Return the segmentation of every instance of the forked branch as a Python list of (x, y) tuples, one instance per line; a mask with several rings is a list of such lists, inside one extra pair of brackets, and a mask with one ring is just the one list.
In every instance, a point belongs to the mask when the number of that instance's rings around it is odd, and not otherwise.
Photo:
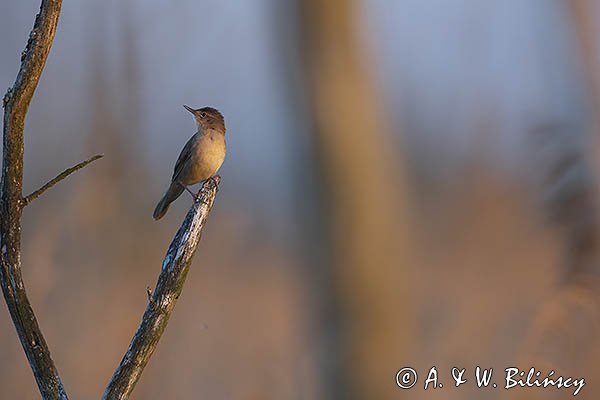
[(40, 78), (52, 44), (61, 9), (62, 0), (43, 0), (25, 49), (21, 56), (21, 65), (13, 87), (9, 89), (4, 97), (2, 180), (0, 191), (0, 229), (1, 251), (0, 282), (5, 300), (19, 338), (32, 370), (43, 399), (67, 399), (67, 396), (27, 296), (22, 279), (21, 268), (21, 230), (24, 136), (24, 124), (27, 110)]
[[(67, 400), (68, 398), (26, 293), (21, 273), (21, 220), (23, 207), (71, 174), (101, 157), (95, 156), (64, 171), (34, 192), (23, 198), (22, 193), (23, 179), (24, 127), (27, 110), (40, 78), (52, 44), (62, 4), (62, 0), (42, 0), (40, 12), (37, 16), (26, 47), (21, 58), (21, 66), (14, 85), (7, 92), (3, 99), (4, 113), (3, 128), (2, 181), (0, 187), (0, 284), (12, 319), (43, 399), (53, 399)], [(191, 208), (168, 249), (157, 284), (141, 323), (124, 357), (108, 385), (102, 398), (111, 400), (128, 398), (158, 343), (181, 291), (204, 226), (213, 204), (220, 179), (216, 177), (210, 180), (203, 186), (198, 199)]]

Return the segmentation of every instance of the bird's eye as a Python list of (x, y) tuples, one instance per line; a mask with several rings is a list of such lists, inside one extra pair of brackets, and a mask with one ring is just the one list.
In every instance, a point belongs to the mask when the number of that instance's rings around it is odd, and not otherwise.
[(201, 112), (200, 114), (202, 118), (206, 118), (207, 115), (206, 112)]

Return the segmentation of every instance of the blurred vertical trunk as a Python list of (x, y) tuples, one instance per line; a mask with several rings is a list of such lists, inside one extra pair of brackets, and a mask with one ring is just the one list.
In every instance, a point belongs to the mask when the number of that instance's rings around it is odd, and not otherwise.
[(568, 214), (572, 216), (568, 231), (572, 269), (600, 278), (600, 220), (598, 214), (597, 172), (600, 153), (598, 146), (600, 135), (600, 58), (598, 36), (600, 32), (598, 28), (598, 3), (590, 0), (567, 1), (582, 58), (584, 86), (588, 88), (588, 94), (592, 107), (591, 118), (587, 125), (592, 134), (588, 136), (588, 144), (593, 142), (594, 146), (581, 154), (582, 171), (585, 175), (582, 179), (581, 189), (578, 196), (567, 205), (576, 210)]
[[(114, 10), (106, 3), (90, 4), (88, 12), (95, 16), (89, 19), (96, 29), (90, 30), (88, 64), (90, 124), (88, 142), (90, 147), (102, 149), (106, 154), (106, 165), (96, 170), (95, 185), (81, 185), (79, 189), (84, 203), (94, 202), (98, 204), (93, 213), (84, 218), (97, 228), (101, 226), (113, 226), (115, 217), (121, 222), (133, 223), (147, 218), (149, 211), (138, 207), (144, 191), (140, 190), (148, 182), (140, 137), (141, 124), (140, 115), (142, 101), (140, 94), (141, 88), (139, 52), (137, 46), (133, 4), (131, 0), (125, 0), (118, 3), (116, 9), (118, 16), (117, 23), (118, 41), (116, 45), (111, 45), (107, 42), (108, 32), (106, 28)], [(111, 48), (116, 47), (117, 52), (113, 55)], [(116, 62), (111, 63), (113, 56)]]
[(589, 88), (594, 110), (594, 121), (596, 125), (595, 129), (598, 130), (600, 126), (600, 64), (598, 42), (597, 38), (600, 33), (597, 24), (598, 7), (596, 2), (592, 0), (576, 0), (566, 2), (575, 31), (581, 54), (585, 73), (585, 78), (589, 84)]
[(401, 395), (395, 384), (395, 372), (410, 361), (409, 353), (415, 322), (410, 300), (411, 267), (409, 210), (403, 166), (395, 151), (399, 145), (392, 139), (382, 107), (369, 74), (368, 66), (362, 63), (370, 58), (361, 48), (358, 33), (358, 4), (350, 0), (298, 0), (299, 19), (298, 32), (310, 113), (314, 121), (314, 175), (321, 180), (319, 187), (323, 188), (323, 217), (321, 231), (328, 232), (331, 288), (338, 316), (330, 316), (340, 322), (336, 329), (338, 338), (328, 343), (338, 346), (338, 360), (332, 364), (335, 370), (325, 374), (331, 377), (326, 398), (361, 399), (396, 399)]
[[(535, 164), (544, 171), (544, 186), (547, 211), (560, 230), (566, 249), (564, 279), (554, 295), (543, 304), (531, 327), (522, 349), (520, 365), (523, 369), (533, 366), (545, 374), (552, 370), (567, 376), (586, 377), (585, 397), (597, 397), (600, 392), (589, 383), (597, 384), (597, 377), (600, 372), (600, 346), (594, 345), (600, 332), (600, 220), (598, 215), (597, 160), (599, 154), (595, 145), (593, 150), (578, 143), (572, 126), (548, 125), (535, 128), (537, 151), (545, 155), (541, 163)], [(596, 5), (589, 0), (566, 1), (576, 33), (576, 37), (583, 57), (585, 87), (589, 88), (589, 93), (593, 114), (588, 126), (595, 135), (587, 135), (586, 143), (597, 143), (600, 129), (600, 77), (596, 21)], [(565, 394), (559, 391), (537, 390), (523, 390), (515, 393), (518, 398), (537, 399), (564, 398)]]

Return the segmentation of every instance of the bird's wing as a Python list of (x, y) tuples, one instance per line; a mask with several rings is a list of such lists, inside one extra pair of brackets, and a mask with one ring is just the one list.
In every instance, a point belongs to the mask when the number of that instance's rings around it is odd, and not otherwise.
[(174, 168), (174, 172), (172, 177), (172, 181), (175, 181), (191, 157), (196, 140), (197, 134), (195, 134), (188, 140), (181, 152), (178, 158)]

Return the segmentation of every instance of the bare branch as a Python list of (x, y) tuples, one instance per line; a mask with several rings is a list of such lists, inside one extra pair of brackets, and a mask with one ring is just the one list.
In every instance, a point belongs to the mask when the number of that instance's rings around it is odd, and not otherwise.
[(76, 165), (65, 170), (54, 178), (45, 184), (40, 188), (29, 195), (23, 198), (22, 202), (22, 206), (26, 206), (46, 191), (71, 174), (83, 168), (94, 161), (100, 159), (104, 155), (100, 154), (92, 157)]
[(106, 388), (102, 400), (117, 400), (128, 399), (157, 345), (165, 329), (171, 314), (180, 295), (203, 229), (214, 202), (220, 180), (218, 176), (204, 183), (197, 200), (193, 205), (171, 243), (165, 257), (155, 290), (148, 290), (148, 295), (152, 295), (144, 314), (140, 325), (132, 340), (128, 349)]
[(25, 291), (21, 271), (21, 235), (23, 160), (24, 147), (23, 140), (25, 119), (29, 105), (40, 78), (52, 44), (62, 5), (62, 0), (42, 0), (40, 11), (37, 16), (26, 47), (21, 56), (21, 65), (14, 85), (7, 92), (3, 100), (4, 109), (3, 132), (2, 182), (0, 192), (0, 230), (1, 250), (0, 283), (11, 317), (41, 393), (43, 399), (68, 399), (62, 383)]

